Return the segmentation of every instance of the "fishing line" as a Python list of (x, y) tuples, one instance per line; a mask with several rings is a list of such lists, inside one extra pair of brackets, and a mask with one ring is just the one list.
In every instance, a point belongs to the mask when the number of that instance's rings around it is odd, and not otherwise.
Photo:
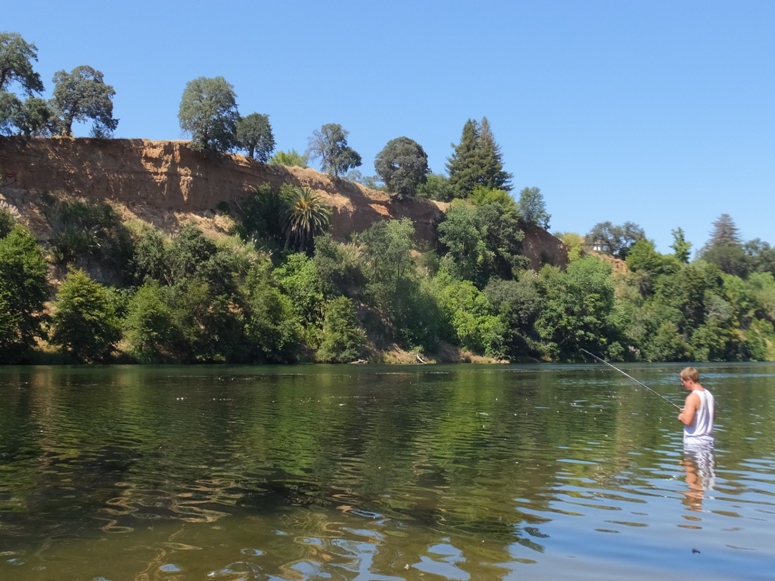
[(645, 384), (639, 381), (620, 369), (601, 358), (582, 348), (579, 349), (581, 351), (619, 372), (667, 403), (680, 411), (681, 408), (661, 395)]

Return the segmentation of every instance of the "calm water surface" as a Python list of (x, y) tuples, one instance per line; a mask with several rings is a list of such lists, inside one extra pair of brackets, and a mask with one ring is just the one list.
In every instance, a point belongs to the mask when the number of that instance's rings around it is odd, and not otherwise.
[[(618, 374), (599, 366), (211, 367), (0, 368), (0, 580), (291, 580), (704, 579), (774, 579), (775, 567), (775, 364), (701, 366), (702, 383), (715, 393), (718, 411), (715, 453), (691, 455), (684, 452), (675, 409)], [(683, 401), (677, 366), (630, 365), (624, 369), (677, 404)]]

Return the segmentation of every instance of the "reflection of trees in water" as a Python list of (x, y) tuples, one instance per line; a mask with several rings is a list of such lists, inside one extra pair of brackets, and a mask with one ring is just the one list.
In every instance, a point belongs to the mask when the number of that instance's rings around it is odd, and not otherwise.
[[(634, 502), (616, 492), (649, 488), (645, 479), (678, 428), (662, 409), (664, 403), (626, 387), (617, 398), (582, 373), (476, 373), (462, 367), (443, 374), (415, 371), (381, 375), (339, 366), (334, 372), (249, 375), (253, 371), (188, 367), (170, 371), (139, 368), (73, 370), (45, 368), (10, 379), (19, 389), (3, 388), (8, 404), (0, 409), (2, 463), (13, 468), (2, 477), (6, 498), (0, 497), (0, 524), (13, 524), (24, 538), (33, 539), (42, 528), (85, 538), (122, 530), (135, 530), (172, 522), (232, 527), (238, 522), (272, 523), (294, 535), (294, 543), (304, 545), (292, 559), (288, 541), (269, 531), (259, 537), (286, 558), (272, 557), (274, 572), (306, 561), (355, 571), (354, 560), (367, 559), (377, 573), (393, 576), (406, 565), (435, 562), (465, 570), (474, 578), (499, 578), (507, 574), (497, 564), (535, 557), (548, 543), (545, 526), (565, 501)], [(742, 418), (743, 410), (732, 407), (729, 413)]]

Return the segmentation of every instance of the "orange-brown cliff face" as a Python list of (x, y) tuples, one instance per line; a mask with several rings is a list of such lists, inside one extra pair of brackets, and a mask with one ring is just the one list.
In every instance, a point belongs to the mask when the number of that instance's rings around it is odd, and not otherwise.
[[(269, 165), (238, 155), (226, 155), (213, 159), (191, 150), (187, 141), (153, 141), (141, 139), (120, 139), (106, 140), (79, 138), (34, 139), (24, 142), (10, 138), (0, 138), (0, 194), (18, 205), (32, 204), (42, 191), (46, 191), (91, 199), (106, 199), (115, 201), (138, 213), (200, 214), (213, 210), (220, 202), (237, 203), (248, 195), (254, 187), (263, 184), (278, 186), (285, 183), (308, 187), (323, 195), (332, 207), (331, 234), (341, 240), (351, 233), (363, 231), (378, 220), (409, 217), (415, 226), (416, 238), (434, 244), (437, 224), (446, 208), (446, 204), (420, 199), (399, 200), (384, 193), (342, 180), (337, 180), (311, 169)], [(561, 242), (540, 228), (528, 228), (523, 246), (534, 268), (540, 267), (542, 260), (563, 266), (567, 261), (567, 253)]]

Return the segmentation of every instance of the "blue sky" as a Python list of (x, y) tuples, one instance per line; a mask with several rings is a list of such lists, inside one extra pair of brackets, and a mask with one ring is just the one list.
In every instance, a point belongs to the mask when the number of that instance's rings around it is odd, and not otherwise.
[[(374, 175), (373, 159), (389, 140), (404, 135), (423, 145), (433, 171), (441, 174), (467, 119), (488, 118), (517, 191), (526, 186), (542, 188), (553, 230), (586, 233), (598, 221), (637, 222), (661, 252), (670, 252), (671, 230), (681, 226), (696, 250), (706, 242), (714, 220), (722, 213), (731, 214), (744, 240), (760, 238), (775, 245), (771, 221), (775, 214), (775, 2), (764, 0), (551, 0), (519, 1), (394, 0), (389, 2), (341, 1), (128, 2), (30, 1), (5, 4), (0, 30), (18, 33), (38, 47), (37, 69), (51, 94), (53, 72), (86, 64), (101, 70), (116, 91), (114, 115), (120, 119), (116, 137), (182, 139), (176, 114), (186, 82), (201, 76), (224, 76), (235, 88), (241, 114), (268, 113), (279, 149), (303, 151), (312, 132), (326, 123), (339, 123), (350, 132), (349, 143), (363, 156), (362, 174)], [(89, 132), (85, 126), (75, 128), (77, 136)]]

